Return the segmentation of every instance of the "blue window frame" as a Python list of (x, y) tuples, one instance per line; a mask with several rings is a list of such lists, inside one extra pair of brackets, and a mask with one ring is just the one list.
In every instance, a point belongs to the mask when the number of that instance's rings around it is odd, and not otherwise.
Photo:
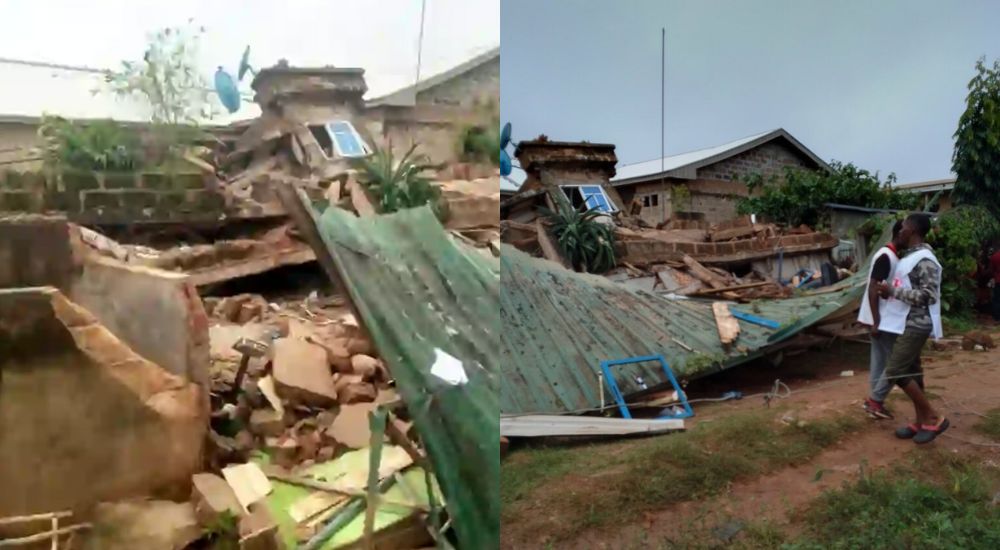
[(327, 124), (326, 127), (338, 156), (349, 158), (363, 157), (369, 154), (370, 150), (350, 123), (346, 121), (334, 121)]
[(585, 203), (589, 209), (594, 209), (606, 213), (613, 213), (614, 209), (611, 205), (601, 186), (582, 186), (578, 188), (583, 197)]

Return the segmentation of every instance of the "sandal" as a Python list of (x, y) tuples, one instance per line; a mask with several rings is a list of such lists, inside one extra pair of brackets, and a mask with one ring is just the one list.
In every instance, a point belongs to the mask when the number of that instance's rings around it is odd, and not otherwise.
[(922, 425), (919, 431), (913, 439), (915, 443), (920, 444), (928, 443), (932, 441), (949, 427), (950, 423), (947, 418), (942, 418), (937, 425)]
[(920, 429), (917, 424), (911, 424), (897, 429), (895, 433), (896, 437), (900, 439), (910, 439), (915, 437), (919, 433)]

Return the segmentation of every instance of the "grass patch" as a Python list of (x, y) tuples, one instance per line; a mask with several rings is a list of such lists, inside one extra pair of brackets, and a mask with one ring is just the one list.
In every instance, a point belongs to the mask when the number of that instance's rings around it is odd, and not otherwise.
[(973, 548), (1000, 548), (1000, 508), (991, 504), (992, 496), (1000, 481), (996, 473), (979, 468), (972, 459), (962, 458), (944, 451), (935, 450), (911, 454), (910, 461), (892, 469), (865, 476), (837, 491), (824, 494), (805, 512), (806, 532), (802, 538), (785, 544), (781, 547), (790, 550), (877, 548), (911, 548), (934, 549)]
[[(501, 465), (502, 524), (509, 525), (525, 521), (536, 530), (544, 530), (558, 540), (578, 534), (581, 528), (591, 528), (632, 522), (644, 512), (656, 510), (675, 502), (699, 499), (718, 494), (732, 482), (807, 461), (846, 434), (860, 428), (864, 423), (854, 415), (805, 422), (800, 425), (786, 425), (776, 420), (787, 408), (735, 414), (699, 424), (688, 432), (636, 441), (628, 448), (594, 446), (590, 449), (561, 449), (553, 453), (530, 451), (534, 456), (517, 463), (513, 457)], [(587, 458), (571, 458), (569, 454), (584, 454)]]
[(1000, 441), (1000, 408), (991, 410), (987, 413), (986, 417), (982, 419), (975, 425), (974, 429), (996, 441)]

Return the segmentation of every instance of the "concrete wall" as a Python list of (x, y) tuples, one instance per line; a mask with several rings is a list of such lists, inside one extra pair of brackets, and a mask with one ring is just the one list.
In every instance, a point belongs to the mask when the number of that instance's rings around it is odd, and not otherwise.
[(18, 170), (33, 170), (41, 167), (41, 161), (13, 162), (33, 157), (31, 149), (39, 145), (39, 140), (37, 134), (38, 128), (37, 124), (16, 122), (0, 122), (0, 170), (11, 168)]
[(20, 172), (9, 170), (0, 174), (0, 211), (39, 212), (64, 212), (73, 221), (84, 223), (125, 223), (139, 221), (204, 221), (217, 220), (226, 210), (225, 200), (222, 194), (206, 189), (202, 174), (122, 173), (102, 173), (75, 171), (56, 172), (50, 171)]
[(782, 140), (774, 140), (714, 164), (699, 168), (696, 175), (702, 179), (744, 182), (750, 174), (758, 173), (766, 177), (782, 177), (786, 167), (808, 169), (813, 168), (812, 163), (803, 155)]
[(0, 219), (0, 289), (49, 285), (57, 287), (73, 300), (88, 309), (100, 322), (139, 354), (170, 372), (198, 383), (208, 383), (208, 321), (201, 301), (186, 275), (137, 266), (129, 266), (91, 254), (77, 240), (65, 218), (54, 216), (13, 216)]
[(85, 311), (51, 288), (0, 290), (0, 457), (0, 517), (85, 508), (99, 501), (146, 495), (186, 497), (191, 475), (201, 469), (203, 443), (208, 422), (208, 398), (203, 388), (170, 374), (132, 352)]

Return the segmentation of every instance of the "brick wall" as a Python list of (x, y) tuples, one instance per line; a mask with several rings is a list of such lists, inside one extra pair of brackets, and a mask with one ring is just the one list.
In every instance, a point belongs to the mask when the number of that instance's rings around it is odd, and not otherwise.
[(731, 181), (743, 181), (753, 173), (759, 173), (766, 177), (783, 175), (785, 167), (812, 168), (802, 155), (781, 141), (777, 140), (769, 142), (740, 154), (711, 165), (700, 168), (697, 173), (699, 179)]
[(140, 221), (202, 221), (217, 220), (225, 211), (225, 198), (219, 193), (206, 189), (201, 174), (128, 173), (60, 172), (47, 171), (27, 172), (8, 171), (0, 173), (0, 211), (15, 212), (64, 212), (70, 220), (82, 223), (122, 223)]

